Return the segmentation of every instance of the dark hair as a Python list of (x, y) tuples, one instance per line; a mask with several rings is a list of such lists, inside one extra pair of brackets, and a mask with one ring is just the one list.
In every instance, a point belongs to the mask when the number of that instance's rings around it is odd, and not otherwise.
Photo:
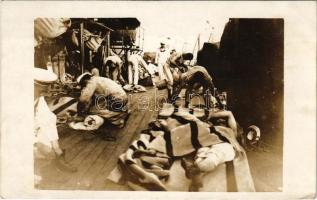
[(115, 63), (111, 60), (107, 60), (107, 63), (106, 61), (105, 66), (107, 66), (111, 68), (112, 66), (112, 64), (117, 64)]
[(193, 58), (193, 54), (191, 53), (183, 53), (182, 56), (184, 60), (192, 60)]
[(83, 89), (85, 87), (88, 81), (89, 80), (91, 80), (89, 79), (93, 76), (89, 74), (85, 74), (81, 79), (79, 83), (79, 84)]

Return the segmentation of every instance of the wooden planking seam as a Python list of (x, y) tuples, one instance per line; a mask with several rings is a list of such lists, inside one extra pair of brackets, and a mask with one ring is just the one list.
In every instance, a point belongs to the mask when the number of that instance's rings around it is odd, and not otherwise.
[(82, 150), (85, 148), (85, 144), (89, 143), (89, 140), (85, 140), (83, 136), (82, 135), (80, 140), (78, 140), (75, 144), (74, 143), (70, 149), (69, 147), (69, 150), (67, 154), (66, 155), (68, 159), (67, 160), (67, 161), (72, 162), (72, 161), (80, 152)]
[[(97, 176), (99, 171), (103, 168), (106, 163), (105, 161), (109, 156), (110, 155), (111, 157), (111, 153), (115, 150), (116, 145), (109, 144), (111, 145), (105, 145), (104, 148), (101, 153), (97, 156), (95, 160), (92, 164), (86, 171), (83, 176), (84, 177), (86, 178), (83, 178), (87, 180), (91, 179), (91, 177)], [(122, 142), (119, 140), (115, 141), (118, 142)]]
[[(84, 176), (92, 169), (96, 168), (94, 165), (97, 163), (95, 162), (100, 163), (98, 162), (97, 162), (100, 158), (101, 155), (102, 157), (102, 154), (107, 153), (108, 149), (109, 150), (112, 152), (118, 148), (118, 146), (113, 145), (109, 145), (113, 147), (109, 149), (105, 148), (104, 147), (108, 147), (108, 145), (102, 147), (105, 149), (103, 149), (99, 149), (98, 153), (101, 150), (103, 150), (101, 152), (100, 155), (97, 155), (91, 166), (88, 167), (86, 173), (85, 171)], [(74, 133), (69, 135), (72, 136), (73, 137), (71, 137), (64, 141), (66, 141), (65, 143), (71, 146), (77, 145), (84, 141), (74, 142), (74, 141), (75, 138), (76, 140), (76, 141), (84, 139), (76, 136), (79, 136), (83, 134)], [(134, 113), (134, 115), (139, 116), (136, 114), (140, 114), (141, 113), (134, 112), (131, 114), (130, 118), (132, 118)], [(131, 102), (132, 107), (136, 107), (137, 106), (136, 102)], [(125, 128), (124, 130), (120, 130), (121, 133), (125, 132)], [(126, 134), (123, 135), (123, 139), (125, 139)], [(101, 167), (105, 167), (106, 166), (106, 162), (105, 164)], [(146, 113), (144, 114), (142, 119), (144, 118)], [(127, 126), (126, 128), (128, 130), (129, 130)], [(73, 144), (70, 145), (69, 142)], [(118, 135), (121, 135), (119, 132)], [(141, 95), (143, 94), (138, 94)], [(131, 125), (131, 120), (130, 122)], [(71, 131), (73, 131), (72, 129)], [(73, 138), (71, 138), (74, 137), (74, 139)], [(118, 140), (117, 142), (119, 142)], [(72, 151), (74, 151), (73, 149)], [(142, 120), (141, 121), (142, 123)]]
[(89, 168), (84, 172), (82, 176), (83, 178), (81, 181), (86, 184), (83, 185), (91, 185), (91, 180), (95, 178), (95, 176), (98, 176), (99, 171), (103, 168), (105, 164), (105, 159), (106, 161), (109, 156), (109, 152), (113, 152), (114, 148), (115, 150), (115, 145), (105, 145), (103, 149), (99, 156), (98, 156)]
[[(81, 151), (85, 149), (86, 144), (89, 144), (89, 140), (86, 140), (82, 137), (75, 145), (74, 143), (74, 148), (71, 149), (66, 155), (66, 159), (69, 163), (75, 167), (77, 167), (77, 166), (73, 164), (76, 159), (76, 158), (81, 152)], [(68, 181), (75, 177), (78, 172), (74, 173), (72, 173), (69, 177), (62, 185), (58, 185), (57, 187), (64, 187), (64, 185), (68, 183)]]
[(82, 169), (81, 168), (81, 164), (94, 150), (99, 143), (101, 143), (99, 139), (96, 137), (88, 143), (88, 145), (80, 151), (70, 163), (78, 169), (78, 172), (74, 173), (72, 177), (66, 182), (63, 185), (67, 188), (69, 187), (74, 188), (74, 185), (75, 187), (77, 183), (79, 178), (81, 177), (80, 174), (82, 173), (80, 173)]
[[(98, 189), (104, 189), (104, 186), (102, 186), (104, 183), (108, 174), (106, 174), (111, 172), (111, 169), (108, 168), (114, 168), (117, 162), (113, 162), (115, 163), (111, 164), (114, 160), (117, 160), (120, 155), (125, 151), (135, 138), (135, 137), (140, 131), (141, 126), (142, 128), (142, 123), (143, 119), (145, 119), (147, 115), (152, 115), (153, 113), (153, 111), (147, 111), (149, 112), (145, 112), (141, 117), (139, 125), (134, 128), (136, 129), (131, 130), (132, 135), (131, 136), (127, 143), (127, 145), (119, 151), (115, 151), (115, 156), (111, 157), (111, 160), (108, 160), (107, 163), (111, 162), (110, 163), (110, 166), (105, 165), (105, 166), (101, 171), (101, 175), (94, 180), (93, 187), (95, 187)], [(120, 146), (116, 146), (116, 150)], [(136, 124), (139, 124), (137, 123), (133, 122)], [(137, 116), (140, 116), (140, 112), (139, 115)], [(133, 131), (134, 130), (136, 131)]]
[[(82, 145), (79, 145), (86, 141), (85, 140), (83, 136), (83, 131), (74, 130), (69, 128), (68, 126), (63, 125), (59, 127), (58, 126), (59, 135), (61, 135), (60, 140), (60, 145), (61, 147), (66, 149), (70, 149), (70, 151), (67, 151), (66, 155), (67, 157), (66, 158), (70, 157), (71, 158), (66, 160), (73, 160), (78, 154), (76, 156), (76, 152), (77, 150), (79, 154), (82, 149), (81, 147), (79, 150), (79, 152), (77, 147)], [(54, 189), (55, 187), (54, 183), (52, 183), (48, 189)], [(76, 176), (73, 174), (67, 174), (67, 176), (72, 177)], [(136, 106), (132, 104), (134, 108)], [(107, 145), (103, 146), (104, 147)], [(74, 147), (76, 148), (71, 148)], [(102, 151), (104, 150), (103, 148)]]
[[(65, 148), (69, 148), (67, 147), (74, 145), (72, 144), (76, 142), (73, 141), (76, 141), (76, 137), (78, 139), (80, 138), (81, 139), (80, 135), (81, 137), (81, 135), (77, 133), (70, 133), (70, 136), (66, 138), (63, 138), (59, 140), (59, 143), (61, 147), (67, 149)], [(66, 129), (62, 130), (61, 129), (61, 133), (63, 131), (69, 131)]]
[[(80, 181), (84, 182), (88, 182), (86, 181), (90, 179), (88, 178), (99, 171), (99, 168), (103, 167), (104, 160), (109, 156), (107, 152), (111, 146), (112, 147), (114, 148), (113, 145), (108, 145), (102, 142), (102, 145), (100, 149), (102, 150), (100, 154), (96, 156), (95, 160), (92, 162), (91, 166), (89, 166), (87, 170), (83, 173), (82, 178), (84, 178)], [(65, 187), (67, 186), (62, 186)], [(63, 189), (62, 187), (61, 189)], [(77, 187), (76, 189), (78, 189)]]
[[(84, 159), (79, 168), (79, 172), (81, 172), (76, 176), (78, 180), (79, 176), (82, 179), (84, 179), (87, 172), (95, 163), (101, 152), (102, 153), (104, 151), (104, 147), (107, 145), (102, 141), (100, 141), (94, 150), (95, 151), (91, 151), (86, 157), (88, 157), (88, 159)], [(72, 187), (75, 187), (76, 190), (78, 186), (76, 183), (76, 188), (74, 184), (72, 184)], [(85, 183), (81, 180), (79, 180), (79, 182), (83, 182), (85, 186)]]
[(71, 159), (71, 163), (74, 164), (80, 164), (82, 160), (81, 157), (83, 156), (87, 156), (92, 151), (96, 148), (96, 143), (99, 144), (100, 142), (100, 138), (97, 136), (93, 137), (95, 138), (89, 139), (84, 139), (83, 142), (85, 142), (86, 145), (82, 145), (81, 149), (75, 157)]
[[(126, 135), (127, 137), (122, 138), (121, 144), (122, 145), (126, 144), (126, 148), (122, 149), (119, 148), (123, 148), (118, 145), (117, 145), (113, 151), (112, 153), (112, 157), (109, 159), (107, 161), (104, 166), (101, 170), (99, 175), (101, 176), (97, 177), (96, 178), (93, 182), (93, 186), (97, 186), (98, 187), (99, 182), (103, 183), (104, 181), (100, 181), (101, 177), (105, 181), (106, 177), (104, 174), (108, 172), (109, 167), (107, 166), (110, 161), (110, 163), (113, 162), (115, 159), (117, 162), (118, 157), (126, 150), (132, 141), (135, 133), (136, 133), (138, 129), (138, 125), (134, 127), (136, 128), (128, 129), (128, 134)], [(138, 122), (141, 122), (145, 117), (145, 115), (139, 115), (134, 119), (136, 120), (139, 118)], [(137, 122), (134, 124), (138, 124)], [(120, 149), (119, 151), (117, 150)], [(116, 161), (115, 163), (117, 163)], [(131, 137), (128, 137), (129, 136)]]
[[(141, 121), (141, 122), (137, 128), (138, 131), (136, 131), (133, 137), (132, 136), (128, 144), (130, 145), (138, 136), (139, 138), (139, 134), (143, 128), (147, 127), (148, 121), (153, 118), (151, 117), (156, 113), (158, 112), (155, 111), (149, 111), (151, 112), (146, 112), (144, 115), (143, 120), (144, 118), (146, 119), (150, 119), (148, 120), (144, 120), (145, 123), (141, 123), (144, 121)], [(114, 168), (116, 163), (115, 163), (113, 167), (111, 166), (109, 166), (109, 168), (113, 168), (107, 171), (109, 172), (107, 173), (110, 173), (112, 169)], [(127, 146), (128, 147), (124, 148), (123, 152), (122, 153), (129, 147)], [(109, 176), (106, 173), (105, 177)], [(118, 155), (119, 156), (121, 153)]]
[[(131, 143), (138, 137), (139, 137), (139, 133), (141, 132), (141, 129), (147, 128), (148, 124), (149, 121), (153, 119), (153, 117), (157, 117), (158, 113), (159, 112), (153, 109), (154, 110), (149, 111), (144, 113), (143, 118), (141, 119), (141, 123), (136, 127), (135, 135), (134, 133), (128, 143), (128, 145), (124, 149), (122, 153), (126, 150)], [(104, 176), (100, 176), (100, 177), (104, 177), (103, 180), (99, 179), (98, 183), (93, 184), (98, 186), (97, 189), (106, 189), (103, 187), (102, 186), (104, 183), (108, 174), (105, 173), (110, 173), (113, 168), (115, 167), (116, 163), (114, 163), (113, 166), (109, 166), (108, 169), (110, 168), (110, 170), (105, 170), (104, 168)], [(117, 155), (119, 156), (113, 156), (115, 157), (119, 157), (120, 154), (121, 156), (121, 153)], [(161, 103), (158, 101), (157, 101), (157, 104)], [(147, 119), (147, 120), (143, 120), (143, 119)], [(157, 105), (153, 105), (156, 106), (158, 106)], [(142, 123), (143, 121), (145, 122), (143, 123)], [(141, 110), (140, 112), (142, 112)]]
[[(117, 145), (106, 145), (102, 152), (98, 155), (93, 163), (87, 170), (84, 174), (83, 177), (85, 177), (85, 178), (84, 182), (88, 182), (88, 185), (90, 180), (95, 178), (95, 176), (98, 176), (98, 172), (106, 165), (106, 162), (102, 161), (105, 159), (100, 159), (101, 157), (105, 157), (102, 155), (108, 155), (105, 153), (109, 153), (106, 151), (110, 150), (111, 153), (116, 149)], [(123, 131), (124, 133), (126, 129), (129, 130), (129, 126), (128, 126), (123, 129), (120, 130), (121, 134)], [(130, 114), (132, 115), (136, 115), (135, 111)], [(128, 121), (131, 120), (132, 116), (129, 117)], [(132, 104), (134, 108), (136, 105), (136, 104)], [(131, 124), (130, 126), (133, 124), (131, 123), (127, 123), (128, 125)], [(122, 142), (119, 140), (115, 141), (118, 142)], [(102, 162), (105, 165), (101, 165)], [(109, 149), (108, 147), (113, 147)], [(118, 138), (116, 139), (120, 139), (122, 138)], [(118, 135), (120, 134), (119, 132)], [(100, 168), (99, 170), (97, 169)], [(86, 176), (87, 175), (89, 176)]]

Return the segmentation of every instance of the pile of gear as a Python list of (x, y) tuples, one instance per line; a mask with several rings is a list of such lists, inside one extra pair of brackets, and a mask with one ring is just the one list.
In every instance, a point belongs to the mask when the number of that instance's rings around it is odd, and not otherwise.
[[(186, 108), (176, 108), (170, 104), (166, 104), (160, 112), (157, 120), (150, 123), (149, 128), (141, 133), (139, 139), (134, 141), (126, 152), (120, 156), (117, 167), (110, 175), (108, 179), (117, 183), (126, 184), (136, 190), (144, 190), (167, 191), (167, 186), (169, 179), (169, 170), (175, 160), (181, 159), (182, 165), (185, 170), (187, 178), (193, 180), (188, 191), (198, 191), (202, 185), (201, 176), (205, 173), (212, 171), (221, 164), (232, 160), (237, 156), (243, 156), (243, 149), (237, 141), (236, 135), (232, 129), (226, 126), (211, 123), (210, 120), (203, 120), (204, 117), (198, 109), (191, 110)], [(186, 159), (189, 155), (193, 155), (191, 159)]]

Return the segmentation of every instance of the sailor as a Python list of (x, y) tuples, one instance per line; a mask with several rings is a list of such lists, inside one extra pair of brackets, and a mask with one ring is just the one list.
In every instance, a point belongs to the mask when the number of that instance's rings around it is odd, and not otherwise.
[(44, 97), (47, 93), (48, 87), (57, 80), (57, 77), (52, 71), (38, 68), (34, 68), (34, 75), (35, 73), (34, 82), (34, 118), (35, 146), (35, 156), (38, 157), (52, 158), (52, 163), (60, 170), (68, 172), (75, 172), (78, 170), (69, 164), (65, 159), (65, 150), (62, 150), (59, 144), (59, 138), (57, 129), (56, 124), (57, 119), (55, 113), (51, 112)]
[(219, 106), (222, 106), (222, 102), (220, 100), (219, 96), (220, 96), (216, 90), (211, 77), (205, 68), (201, 66), (192, 66), (194, 67), (189, 67), (187, 72), (183, 73), (180, 72), (180, 70), (174, 70), (172, 75), (173, 87), (173, 92), (170, 99), (173, 104), (176, 99), (177, 99), (181, 89), (186, 88), (185, 101), (185, 107), (188, 107), (190, 100), (190, 96), (192, 95), (193, 89), (201, 87), (203, 88), (203, 94), (205, 98), (205, 103), (207, 108), (211, 107), (211, 95), (214, 95), (219, 104)]
[(153, 79), (154, 77), (154, 71), (148, 67), (148, 66), (144, 60), (140, 55), (136, 54), (133, 54), (128, 57), (128, 83), (132, 85), (138, 85), (139, 79), (141, 79), (141, 80), (146, 78), (149, 76), (151, 76), (153, 85), (154, 83)]
[(165, 75), (166, 75), (167, 81), (168, 95), (168, 99), (170, 99), (173, 92), (173, 83), (174, 85), (173, 77), (173, 73), (178, 71), (183, 72), (187, 71), (187, 67), (185, 63), (186, 60), (192, 60), (193, 58), (193, 54), (189, 53), (173, 53), (167, 60), (163, 67)]
[(170, 55), (172, 55), (176, 53), (176, 49), (174, 48), (172, 48), (171, 52), (170, 50)]
[(127, 95), (121, 86), (114, 81), (108, 78), (96, 76), (91, 76), (93, 75), (87, 72), (78, 77), (77, 80), (81, 88), (81, 93), (77, 107), (78, 115), (83, 116), (86, 114), (93, 115), (97, 115), (103, 118), (108, 121), (112, 124), (118, 126), (120, 129), (124, 126), (126, 118), (128, 115), (128, 111), (127, 107), (128, 99)]
[(94, 68), (96, 67), (92, 68), (91, 73), (93, 76), (100, 76), (98, 68)]
[(122, 66), (123, 62), (122, 61), (118, 55), (110, 55), (112, 56), (108, 56), (104, 61), (104, 66), (102, 72), (102, 76), (109, 78), (114, 81), (119, 83), (122, 85), (126, 84), (125, 83), (125, 81), (122, 76)]
[(169, 54), (168, 50), (166, 49), (165, 42), (161, 42), (160, 45), (160, 46), (156, 53), (155, 58), (155, 63), (157, 66), (159, 76), (160, 80), (164, 80), (166, 77), (163, 70), (163, 67), (170, 55)]

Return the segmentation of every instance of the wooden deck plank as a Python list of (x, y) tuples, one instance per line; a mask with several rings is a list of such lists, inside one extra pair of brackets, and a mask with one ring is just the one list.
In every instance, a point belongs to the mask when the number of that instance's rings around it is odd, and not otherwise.
[[(94, 156), (92, 156), (91, 163), (89, 164), (86, 163), (85, 167), (83, 167), (79, 166), (79, 172), (78, 172), (70, 179), (73, 180), (78, 180), (78, 177), (82, 177), (81, 181), (78, 182), (80, 183), (78, 186), (77, 181), (71, 181), (66, 184), (61, 185), (59, 189), (70, 189), (75, 187), (77, 189), (87, 189), (91, 183), (90, 182), (92, 181), (87, 181), (91, 175), (92, 174), (98, 173), (100, 169), (104, 166), (104, 160), (107, 160), (111, 155), (111, 153), (116, 145), (114, 144), (120, 140), (120, 135), (118, 132), (116, 136), (117, 140), (113, 142), (105, 141), (103, 141), (100, 137), (99, 140), (102, 141), (100, 146), (96, 150), (96, 152)], [(114, 128), (110, 129), (109, 128), (105, 130), (100, 130), (104, 132), (109, 132), (114, 133), (112, 132), (118, 131), (119, 132), (124, 130), (119, 130)], [(132, 108), (136, 106), (134, 104), (133, 101), (130, 105)], [(74, 182), (77, 183), (74, 186)], [(80, 142), (79, 144), (76, 145), (80, 145)], [(128, 121), (130, 120), (129, 118)]]
[[(84, 161), (79, 165), (79, 171), (83, 173), (82, 174), (86, 173), (86, 172), (96, 161), (100, 155), (104, 150), (106, 146), (107, 146), (109, 142), (101, 140), (94, 149), (89, 155), (86, 159), (82, 160)], [(79, 176), (81, 176), (80, 173)]]
[(80, 174), (82, 173), (80, 173), (83, 169), (83, 167), (82, 162), (83, 162), (87, 159), (89, 159), (89, 155), (93, 152), (100, 142), (101, 142), (99, 137), (98, 139), (97, 137), (91, 140), (92, 141), (87, 142), (87, 146), (80, 151), (71, 161), (70, 164), (77, 167), (78, 170), (77, 173), (72, 176), (71, 177), (71, 178), (62, 185), (66, 186), (63, 188), (75, 189), (78, 184), (79, 186), (81, 177)]
[(100, 142), (100, 138), (98, 137), (96, 137), (92, 139), (85, 140), (86, 144), (76, 156), (70, 160), (70, 162), (72, 165), (79, 166), (83, 160), (84, 159), (93, 151)]
[(90, 153), (78, 166), (78, 172), (76, 176), (73, 176), (71, 180), (66, 184), (65, 184), (64, 188), (80, 189), (83, 188), (89, 188), (90, 186), (88, 182), (84, 182), (83, 179), (84, 179), (86, 175), (88, 170), (93, 166), (94, 166), (97, 161), (100, 157), (102, 153), (105, 153), (106, 145), (107, 147), (107, 142), (105, 141), (100, 141), (94, 150), (90, 152)]
[[(83, 171), (82, 174), (78, 174), (83, 178), (80, 181), (80, 185), (78, 185), (77, 184), (76, 189), (92, 189), (91, 186), (92, 182), (91, 180), (96, 176), (98, 176), (99, 172), (104, 166), (106, 162), (106, 161), (111, 155), (111, 154), (115, 148), (115, 145), (105, 145), (103, 144), (102, 148), (98, 148), (101, 152), (90, 165), (87, 170)], [(62, 186), (65, 187), (67, 186)], [(72, 187), (74, 186), (69, 186)]]
[[(69, 173), (60, 171), (53, 165), (52, 166), (51, 161), (47, 161), (47, 164), (40, 169), (42, 175), (45, 180), (39, 187), (39, 188), (44, 189), (54, 189), (59, 188), (60, 185), (62, 185), (74, 175), (73, 173)], [(67, 161), (71, 160), (75, 154), (79, 153), (78, 149), (77, 151), (72, 148), (77, 145), (75, 144), (81, 143), (83, 139), (82, 135), (72, 132), (71, 131), (68, 137), (60, 139), (59, 143), (62, 149), (66, 149), (66, 153), (65, 157)], [(63, 131), (68, 130), (66, 127)]]
[(89, 144), (90, 140), (85, 139), (83, 135), (78, 135), (78, 136), (74, 138), (74, 142), (75, 141), (72, 146), (69, 146), (66, 155), (66, 160), (70, 162), (85, 148), (85, 146)]
[[(99, 177), (94, 181), (93, 188), (97, 189), (98, 190), (103, 190), (107, 187), (105, 183), (107, 177), (111, 171), (116, 166), (119, 155), (120, 155), (126, 151), (128, 147), (132, 142), (135, 139), (139, 136), (140, 131), (148, 127), (148, 122), (151, 120), (153, 115), (158, 114), (155, 110), (155, 104), (150, 104), (148, 110), (142, 110), (138, 111), (137, 109), (138, 116), (142, 116), (139, 120), (135, 119), (134, 124), (135, 126), (131, 129), (128, 130), (132, 133), (130, 138), (126, 138), (126, 142), (123, 142), (123, 144), (117, 148), (113, 155), (107, 164), (102, 170)], [(157, 97), (156, 96), (151, 94), (154, 94), (155, 90), (152, 90), (147, 94), (151, 97), (150, 102), (157, 102), (153, 99)]]
[[(116, 141), (110, 142), (112, 141), (106, 141), (101, 138), (105, 135), (102, 133), (97, 136), (94, 136), (95, 138), (89, 142), (88, 146), (86, 146), (82, 152), (74, 158), (71, 163), (75, 165), (73, 166), (78, 166), (78, 171), (76, 175), (71, 178), (72, 179), (67, 182), (69, 183), (64, 184), (63, 188), (74, 189), (86, 188), (90, 186), (86, 184), (81, 180), (85, 175), (88, 169), (89, 169), (95, 164), (96, 160), (100, 158), (101, 153), (108, 155), (109, 153), (105, 150), (107, 146), (115, 145)], [(105, 130), (100, 130), (103, 132), (107, 132), (107, 134), (115, 132), (118, 129), (109, 129), (109, 128)], [(85, 155), (84, 157), (79, 155)]]
[[(81, 135), (77, 135), (77, 139), (80, 138), (77, 143), (75, 143), (73, 147), (70, 149), (68, 151), (66, 155), (66, 160), (71, 164), (76, 167), (79, 166), (78, 163), (81, 159), (82, 160), (86, 152), (86, 151), (90, 151), (92, 150), (91, 147), (92, 147), (94, 143), (92, 141), (93, 139), (85, 140), (83, 136)], [(63, 187), (64, 189), (68, 189), (62, 186), (66, 184), (79, 172), (75, 172), (77, 173), (67, 173), (67, 176), (65, 176), (64, 180), (62, 183), (58, 183), (58, 185), (53, 186), (55, 187)], [(97, 139), (95, 139), (93, 140), (97, 141)]]
[[(130, 130), (132, 126), (135, 126), (136, 120), (139, 117), (143, 117), (137, 113), (133, 111), (127, 122), (127, 126), (120, 130), (117, 130), (117, 139), (118, 140), (113, 143), (109, 142), (105, 148), (103, 149), (98, 148), (98, 152), (103, 151), (99, 155), (95, 157), (95, 161), (91, 163), (91, 166), (88, 166), (86, 170), (80, 174), (82, 178), (80, 182), (81, 183), (80, 187), (75, 187), (78, 189), (93, 189), (91, 186), (94, 179), (100, 174), (100, 170), (108, 164), (109, 158), (114, 157), (113, 154), (117, 148), (118, 144), (124, 143), (123, 139), (127, 138), (129, 135), (128, 131)], [(131, 101), (130, 108), (131, 106), (133, 110), (135, 110), (136, 106), (136, 101), (132, 102)], [(127, 147), (130, 144), (126, 144), (126, 149)]]
[(59, 138), (61, 140), (66, 140), (66, 138), (71, 137), (73, 135), (72, 132), (66, 131), (62, 131), (67, 128), (68, 128), (68, 125), (66, 124), (61, 124), (58, 126), (57, 127)]
[(115, 166), (116, 166), (118, 158), (121, 154), (125, 152), (135, 137), (135, 135), (139, 130), (138, 128), (141, 123), (145, 118), (145, 113), (139, 113), (137, 117), (136, 119), (135, 117), (135, 122), (134, 126), (127, 130), (127, 136), (121, 140), (121, 144), (117, 145), (111, 156), (104, 167), (99, 173), (99, 176), (95, 179), (93, 184), (93, 188), (100, 190), (105, 188), (105, 181), (108, 175)]
[(40, 168), (36, 170), (41, 172), (39, 174), (41, 175), (42, 179), (41, 183), (38, 186), (39, 189), (47, 190), (58, 189), (58, 187), (57, 186), (62, 184), (69, 179), (72, 175), (72, 174), (57, 170), (55, 166), (50, 163), (52, 162), (48, 161), (45, 161), (45, 164), (41, 166), (38, 165), (37, 167), (41, 167)]
[(79, 136), (79, 133), (73, 132), (74, 131), (69, 131), (69, 128), (64, 127), (62, 130), (61, 128), (59, 132), (69, 132), (69, 136), (65, 138), (60, 138), (59, 140), (59, 144), (61, 147), (62, 148), (66, 149), (72, 146), (76, 143), (82, 138), (77, 136)]
[(69, 158), (69, 153), (74, 150), (75, 147), (78, 147), (78, 143), (79, 144), (85, 140), (89, 139), (90, 138), (88, 134), (84, 131), (74, 130), (68, 127), (67, 127), (60, 131), (63, 132), (70, 132), (70, 136), (66, 138), (62, 139), (59, 140), (59, 143), (62, 149), (66, 149), (66, 157)]

